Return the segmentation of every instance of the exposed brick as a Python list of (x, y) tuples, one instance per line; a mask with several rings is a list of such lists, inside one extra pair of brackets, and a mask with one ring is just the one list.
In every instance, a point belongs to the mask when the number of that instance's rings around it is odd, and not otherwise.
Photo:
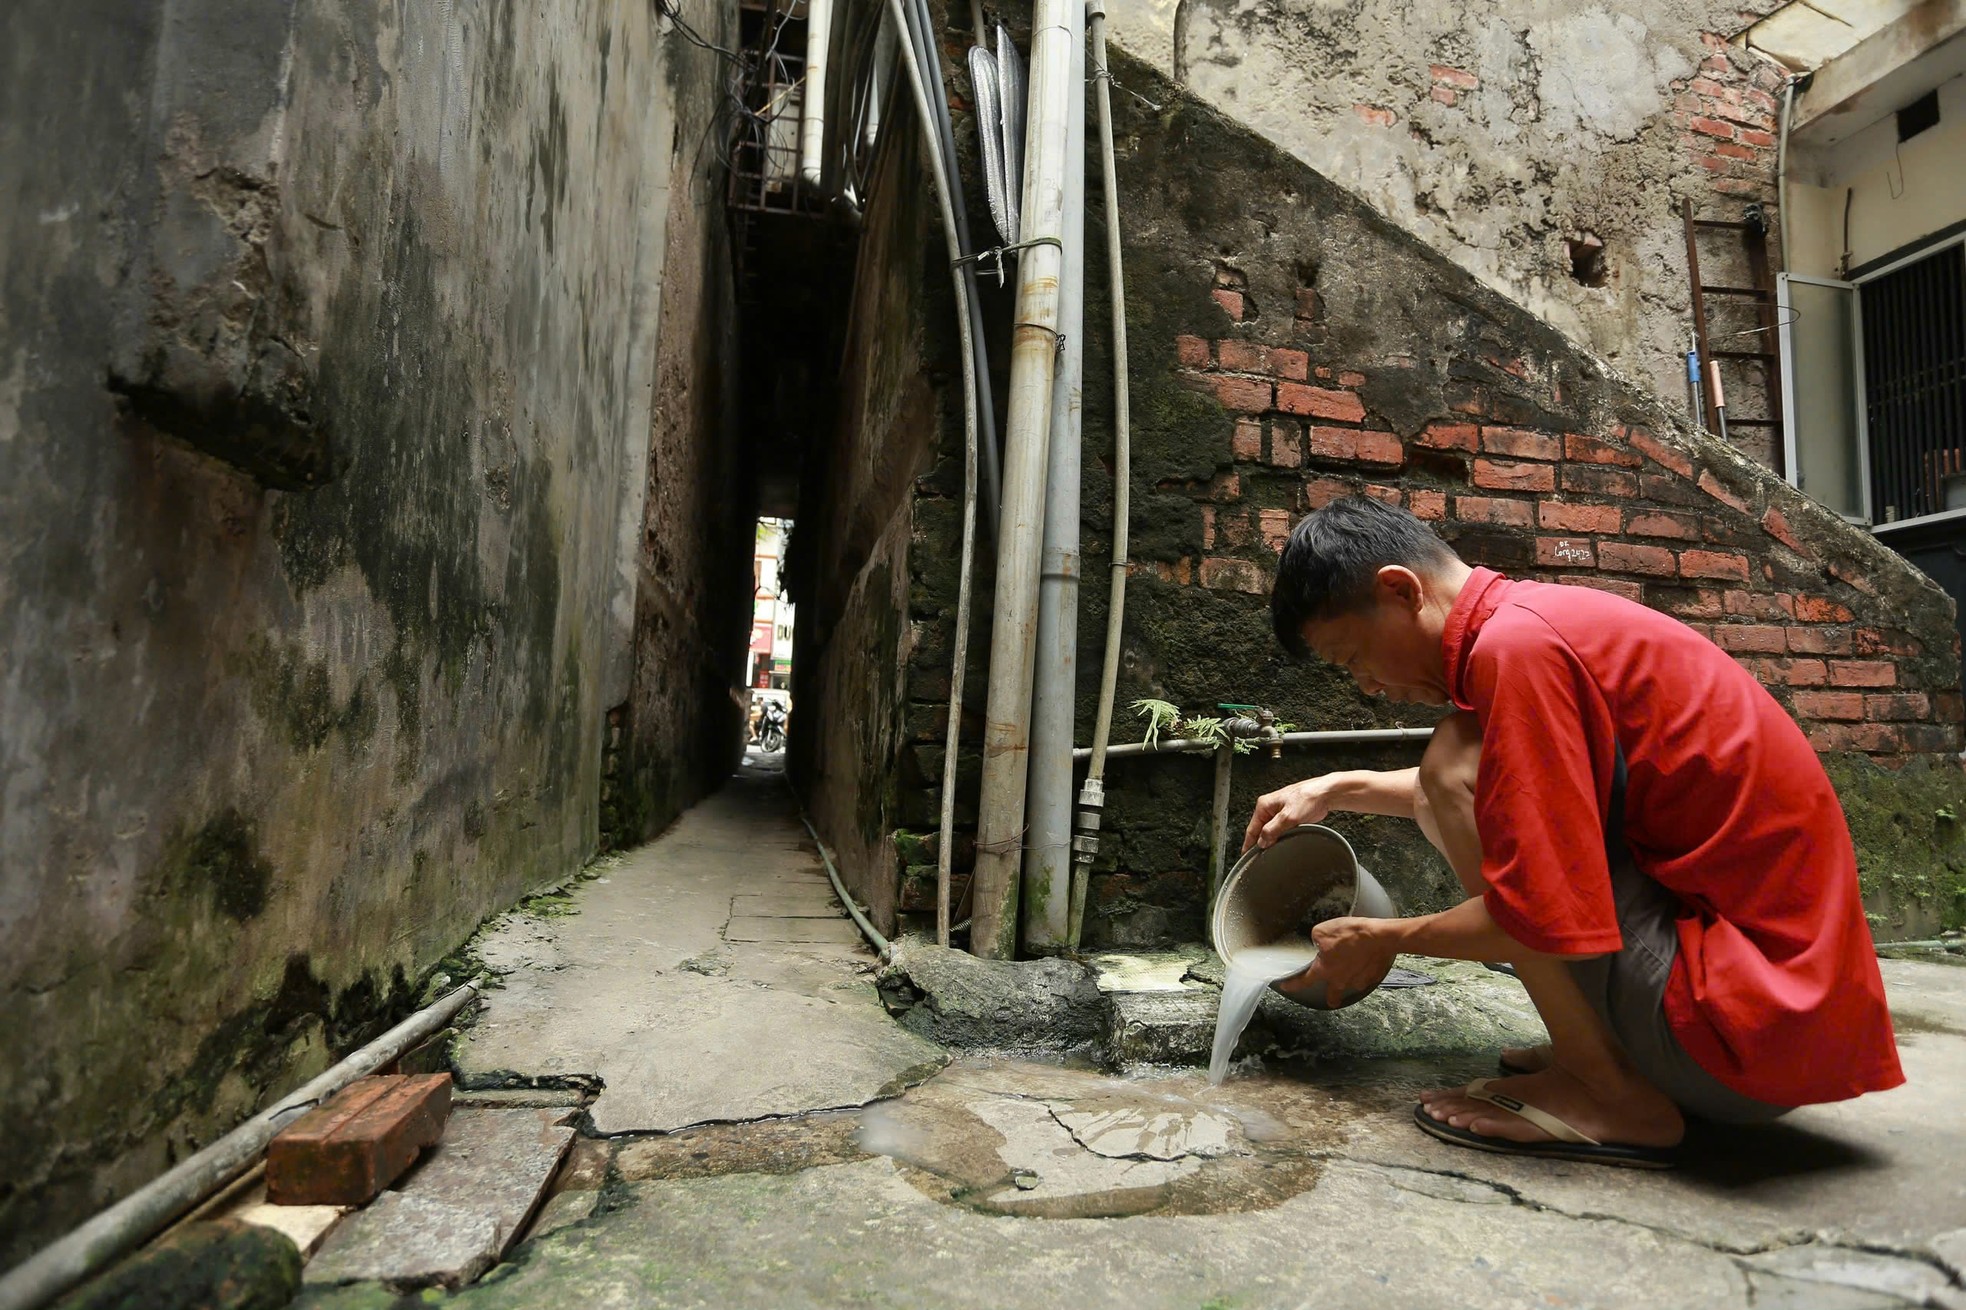
[(1437, 64), (1432, 64), (1429, 69), (1431, 78), (1434, 82), (1465, 90), (1475, 89), (1480, 85), (1477, 75), (1455, 67)]
[(1294, 421), (1279, 419), (1270, 424), (1268, 463), (1275, 467), (1292, 469), (1301, 467), (1303, 460), (1303, 438), (1302, 427)]
[(1257, 344), (1235, 339), (1223, 339), (1216, 343), (1216, 356), (1222, 369), (1241, 372), (1267, 372), (1269, 365), (1267, 349)]
[(1843, 605), (1821, 597), (1799, 596), (1794, 600), (1795, 616), (1798, 620), (1810, 623), (1849, 623), (1854, 617), (1851, 611)]
[(1698, 540), (1700, 535), (1697, 518), (1691, 515), (1657, 511), (1635, 512), (1625, 526), (1625, 531), (1633, 535), (1681, 540)]
[(1414, 440), (1417, 445), (1441, 449), (1455, 449), (1470, 452), (1476, 449), (1480, 429), (1476, 424), (1436, 423), (1429, 424)]
[(1397, 121), (1398, 115), (1393, 109), (1358, 103), (1353, 106), (1354, 114), (1367, 123), (1375, 126), (1386, 127), (1393, 125)]
[(1226, 410), (1250, 413), (1264, 413), (1273, 407), (1273, 386), (1267, 380), (1228, 376), (1211, 378), (1216, 395)]
[(1408, 509), (1417, 517), (1423, 520), (1436, 521), (1444, 519), (1446, 510), (1446, 496), (1442, 492), (1416, 489), (1408, 493)]
[(1173, 584), (1187, 586), (1193, 582), (1193, 566), (1191, 560), (1185, 557), (1171, 564), (1165, 561), (1154, 561), (1154, 569), (1161, 581)]
[(1276, 348), (1269, 351), (1269, 364), (1271, 372), (1277, 377), (1301, 382), (1307, 379), (1309, 370), (1309, 356), (1303, 351), (1287, 348)]
[(1771, 132), (1750, 128), (1737, 129), (1736, 139), (1743, 144), (1761, 149), (1773, 148), (1776, 144), (1776, 138)]
[(1204, 549), (1211, 549), (1215, 546), (1217, 537), (1216, 524), (1217, 509), (1213, 506), (1203, 505), (1201, 509), (1201, 513), (1203, 528), (1202, 533), (1202, 544)]
[(1311, 424), (1307, 430), (1307, 443), (1309, 454), (1314, 458), (1350, 460), (1357, 458), (1359, 433), (1356, 429), (1338, 428)]
[(1232, 439), (1232, 453), (1235, 460), (1242, 461), (1253, 461), (1262, 459), (1263, 429), (1261, 420), (1251, 417), (1237, 418)]
[(1449, 87), (1436, 85), (1431, 88), (1430, 97), (1435, 101), (1446, 106), (1452, 106), (1456, 104), (1458, 99), (1457, 91)]
[(1822, 661), (1811, 659), (1769, 659), (1737, 655), (1736, 659), (1762, 682), (1770, 686), (1819, 687), (1827, 683), (1826, 669)]
[(1480, 431), (1480, 447), (1485, 452), (1535, 460), (1556, 460), (1562, 458), (1562, 443), (1559, 437), (1551, 434), (1510, 427), (1482, 427)]
[(1638, 479), (1633, 474), (1616, 469), (1585, 464), (1567, 464), (1562, 467), (1561, 482), (1565, 490), (1615, 497), (1633, 497), (1639, 492)]
[(1548, 492), (1555, 490), (1556, 470), (1552, 466), (1482, 458), (1478, 458), (1474, 461), (1471, 481), (1477, 486), (1485, 489)]
[(1565, 575), (1555, 579), (1560, 583), (1583, 586), (1621, 596), (1635, 602), (1644, 603), (1644, 590), (1642, 584), (1625, 580), (1585, 575)]
[(1727, 624), (1715, 627), (1714, 640), (1722, 649), (1734, 652), (1780, 654), (1786, 650), (1786, 631), (1778, 626), (1754, 624)]
[(1241, 484), (1239, 475), (1232, 472), (1217, 475), (1210, 480), (1207, 496), (1209, 500), (1220, 503), (1238, 500), (1241, 495)]
[[(1362, 386), (1367, 380), (1364, 374), (1349, 370), (1342, 370), (1337, 374), (1337, 379), (1341, 386), (1352, 389)], [(1407, 367), (1411, 366), (1410, 361)]]
[(1644, 429), (1632, 428), (1627, 430), (1626, 435), (1628, 442), (1653, 461), (1685, 477), (1691, 476), (1693, 468), (1691, 460), (1681, 452), (1659, 441)]
[(1457, 519), (1467, 522), (1519, 527), (1529, 527), (1532, 520), (1532, 508), (1529, 502), (1480, 497), (1458, 496), (1454, 498), (1454, 512)]
[(1788, 631), (1789, 649), (1792, 653), (1810, 655), (1844, 655), (1853, 653), (1855, 646), (1853, 635), (1845, 630), (1793, 628)]
[(1891, 694), (1871, 694), (1863, 697), (1864, 717), (1873, 720), (1891, 721), (1896, 720), (1924, 720), (1930, 713), (1930, 704), (1928, 696), (1922, 693), (1895, 693)]
[(1296, 310), (1295, 317), (1300, 320), (1309, 321), (1316, 319), (1320, 313), (1320, 307), (1318, 297), (1314, 288), (1304, 287), (1297, 290), (1295, 294)]
[(1277, 386), (1277, 407), (1285, 412), (1341, 422), (1361, 422), (1366, 414), (1358, 397), (1351, 393), (1284, 381)]
[(1897, 666), (1889, 661), (1844, 659), (1829, 662), (1830, 685), (1841, 687), (1894, 687), (1897, 683)]
[(1702, 471), (1696, 485), (1709, 496), (1726, 504), (1737, 511), (1747, 513), (1751, 508), (1748, 502), (1740, 498), (1718, 481), (1710, 471)]
[(1644, 461), (1641, 456), (1614, 444), (1595, 437), (1579, 434), (1566, 434), (1564, 440), (1565, 459), (1587, 463), (1617, 465), (1632, 468), (1640, 467)]
[(1269, 589), (1269, 581), (1264, 569), (1249, 560), (1209, 556), (1201, 561), (1199, 576), (1202, 586), (1217, 590), (1233, 590), (1249, 594), (1266, 594)]
[(1177, 356), (1181, 366), (1195, 368), (1207, 368), (1210, 363), (1210, 345), (1205, 339), (1196, 336), (1183, 334), (1176, 336)]
[(1733, 553), (1698, 550), (1690, 550), (1682, 553), (1680, 559), (1681, 576), (1689, 577), (1725, 579), (1745, 583), (1748, 577), (1748, 562), (1745, 556)]
[(1225, 548), (1242, 548), (1251, 545), (1255, 539), (1255, 531), (1249, 516), (1245, 511), (1222, 511), (1217, 518), (1217, 542)]
[(1536, 558), (1539, 565), (1553, 567), (1595, 567), (1595, 554), (1592, 543), (1588, 539), (1565, 537), (1538, 537), (1536, 541)]
[(1401, 503), (1402, 495), (1398, 487), (1369, 483), (1362, 488), (1362, 493), (1367, 497), (1383, 503), (1396, 506)]
[(1675, 562), (1672, 552), (1666, 548), (1629, 543), (1607, 541), (1599, 545), (1599, 564), (1601, 568), (1613, 571), (1639, 573), (1653, 576), (1670, 577), (1675, 575)]
[(1943, 723), (1958, 723), (1966, 719), (1966, 694), (1959, 692), (1941, 692), (1932, 697), (1934, 718)]
[(1853, 630), (1857, 653), (1866, 655), (1887, 654), (1902, 656), (1916, 656), (1922, 652), (1921, 644), (1906, 634), (1888, 635), (1878, 628), (1860, 627)]
[(1707, 588), (1696, 588), (1676, 593), (1664, 603), (1664, 608), (1676, 616), (1686, 619), (1716, 619), (1724, 617), (1725, 611), (1721, 593)]
[(1754, 149), (1736, 142), (1718, 142), (1712, 147), (1714, 156), (1742, 160), (1751, 160), (1757, 158), (1758, 152)]
[(1539, 527), (1565, 532), (1611, 534), (1620, 531), (1621, 511), (1615, 506), (1581, 504), (1558, 501), (1541, 501), (1537, 508)]
[(1240, 292), (1225, 288), (1216, 288), (1210, 293), (1214, 299), (1234, 321), (1242, 321), (1244, 317), (1244, 298)]
[(1876, 754), (1892, 754), (1949, 751), (1956, 747), (1953, 731), (1937, 725), (1913, 724), (1891, 724), (1870, 722), (1858, 724), (1816, 724), (1808, 730), (1809, 741), (1820, 751), (1859, 751)]
[(1315, 510), (1335, 500), (1354, 494), (1354, 489), (1346, 483), (1327, 478), (1320, 478), (1307, 482), (1302, 490), (1304, 504), (1307, 509)]
[(1812, 691), (1795, 691), (1791, 698), (1794, 711), (1799, 717), (1821, 720), (1860, 721), (1865, 717), (1865, 696), (1858, 692)]
[(1290, 533), (1293, 524), (1289, 511), (1275, 509), (1258, 510), (1258, 530), (1263, 542), (1273, 550), (1280, 551)]
[(1734, 125), (1718, 119), (1707, 117), (1695, 116), (1688, 119), (1688, 125), (1693, 131), (1724, 140), (1733, 140), (1736, 130)]
[(1785, 593), (1759, 593), (1733, 589), (1723, 596), (1726, 614), (1737, 617), (1746, 617), (1785, 625), (1794, 615), (1794, 598)]
[(1366, 430), (1357, 432), (1357, 456), (1362, 462), (1398, 466), (1404, 461), (1404, 447), (1396, 435), (1384, 432)]

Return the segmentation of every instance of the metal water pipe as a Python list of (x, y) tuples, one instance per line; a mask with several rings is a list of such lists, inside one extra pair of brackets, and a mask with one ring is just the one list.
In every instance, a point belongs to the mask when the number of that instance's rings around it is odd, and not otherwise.
[(1082, 437), (1085, 184), (1084, 12), (1074, 3), (1065, 10), (1071, 22), (1071, 87), (1065, 152), (1063, 250), (1059, 321), (1062, 349), (1053, 395), (1037, 629), (1025, 846), (1020, 903), (1025, 951), (1049, 955), (1071, 946), (1073, 773), (1072, 748), (1076, 717)]
[(1027, 784), (1038, 583), (1042, 557), (1045, 484), (1054, 385), (1059, 349), (1059, 298), (1069, 102), (1073, 93), (1070, 7), (1080, 0), (1039, 0), (1033, 25), (1025, 183), (1020, 234), (1023, 238), (1013, 331), (988, 698), (985, 718), (977, 853), (973, 881), (972, 951), (989, 959), (1014, 956)]

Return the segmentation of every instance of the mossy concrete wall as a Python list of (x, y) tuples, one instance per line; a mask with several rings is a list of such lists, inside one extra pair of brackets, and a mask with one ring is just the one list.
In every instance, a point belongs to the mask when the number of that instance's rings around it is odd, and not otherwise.
[[(1845, 777), (1855, 808), (1868, 796), (1888, 807), (1906, 777), (1956, 788), (1962, 712), (1950, 601), (1930, 580), (1724, 443), (1697, 431), (1527, 309), (1504, 298), (1298, 160), (1124, 57), (1115, 76), (1138, 95), (1115, 96), (1133, 400), (1132, 561), (1121, 669), (1119, 736), (1140, 735), (1125, 705), (1147, 695), (1205, 714), (1220, 702), (1259, 703), (1306, 729), (1364, 728), (1426, 722), (1431, 715), (1365, 698), (1338, 669), (1285, 662), (1270, 633), (1266, 598), (1277, 548), (1297, 517), (1337, 495), (1366, 490), (1431, 519), (1466, 558), (1513, 573), (1611, 590), (1683, 618), (1753, 670), (1827, 753), (1860, 753), (1875, 764)], [(1086, 940), (1140, 942), (1202, 935), (1212, 766), (1201, 758), (1114, 762)], [(1105, 577), (1112, 514), (1110, 360), (1104, 312), (1103, 232), (1089, 233), (1083, 577)], [(1408, 825), (1344, 818), (1366, 860), (1406, 910), (1439, 909), (1456, 894), (1444, 867)], [(1413, 748), (1238, 760), (1232, 810), (1236, 838), (1256, 795), (1291, 778), (1348, 766), (1399, 767), (1418, 758)], [(922, 740), (938, 743), (948, 645), (927, 633), (917, 641), (908, 683)], [(1104, 587), (1081, 591), (1080, 740), (1089, 738), (1105, 616)], [(956, 543), (948, 521), (915, 543), (926, 594), (952, 593)], [(1854, 823), (1873, 880), (1896, 859)]]
[[(602, 717), (636, 678), (632, 645), (669, 215), (717, 206), (699, 150), (717, 67), (638, 2), (543, 10), (518, 4), (204, 0), (22, 0), (0, 13), (0, 250), (0, 672), (0, 995), (11, 1018), (0, 1090), (0, 1265), (154, 1175), (406, 1008), (418, 979), (491, 911), (576, 869), (596, 846)], [(705, 571), (716, 548), (701, 535), (666, 564), (671, 577)], [(716, 5), (685, 3), (694, 25), (715, 35), (728, 24)], [(702, 723), (689, 705), (664, 730), (685, 741)]]

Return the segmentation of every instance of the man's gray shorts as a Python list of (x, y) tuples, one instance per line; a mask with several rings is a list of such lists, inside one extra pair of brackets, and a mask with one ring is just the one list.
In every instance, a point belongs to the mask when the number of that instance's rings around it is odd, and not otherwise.
[(1616, 763), (1611, 810), (1613, 820), (1606, 837), (1616, 915), (1623, 940), (1622, 951), (1589, 960), (1572, 962), (1570, 967), (1591, 1007), (1605, 1020), (1643, 1076), (1690, 1115), (1722, 1123), (1746, 1124), (1768, 1122), (1788, 1112), (1788, 1108), (1759, 1102), (1726, 1087), (1704, 1069), (1682, 1048), (1665, 1016), (1664, 996), (1678, 946), (1676, 923), (1678, 900), (1670, 890), (1639, 871), (1622, 838), (1624, 763), (1621, 751)]

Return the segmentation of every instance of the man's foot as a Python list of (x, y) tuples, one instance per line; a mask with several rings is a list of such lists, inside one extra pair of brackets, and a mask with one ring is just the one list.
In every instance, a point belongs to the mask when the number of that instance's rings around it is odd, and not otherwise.
[[(1548, 1113), (1599, 1143), (1666, 1148), (1678, 1145), (1684, 1136), (1684, 1119), (1671, 1099), (1636, 1077), (1616, 1086), (1593, 1088), (1561, 1068), (1552, 1067), (1541, 1072), (1490, 1081), (1488, 1090), (1512, 1097)], [(1441, 1089), (1421, 1094), (1422, 1110), (1434, 1120), (1487, 1137), (1524, 1142), (1551, 1141), (1550, 1135), (1525, 1119), (1496, 1106), (1464, 1095), (1463, 1089)]]
[(1551, 1046), (1546, 1043), (1535, 1047), (1505, 1048), (1501, 1052), (1499, 1062), (1505, 1073), (1518, 1075), (1543, 1072), (1553, 1064)]

